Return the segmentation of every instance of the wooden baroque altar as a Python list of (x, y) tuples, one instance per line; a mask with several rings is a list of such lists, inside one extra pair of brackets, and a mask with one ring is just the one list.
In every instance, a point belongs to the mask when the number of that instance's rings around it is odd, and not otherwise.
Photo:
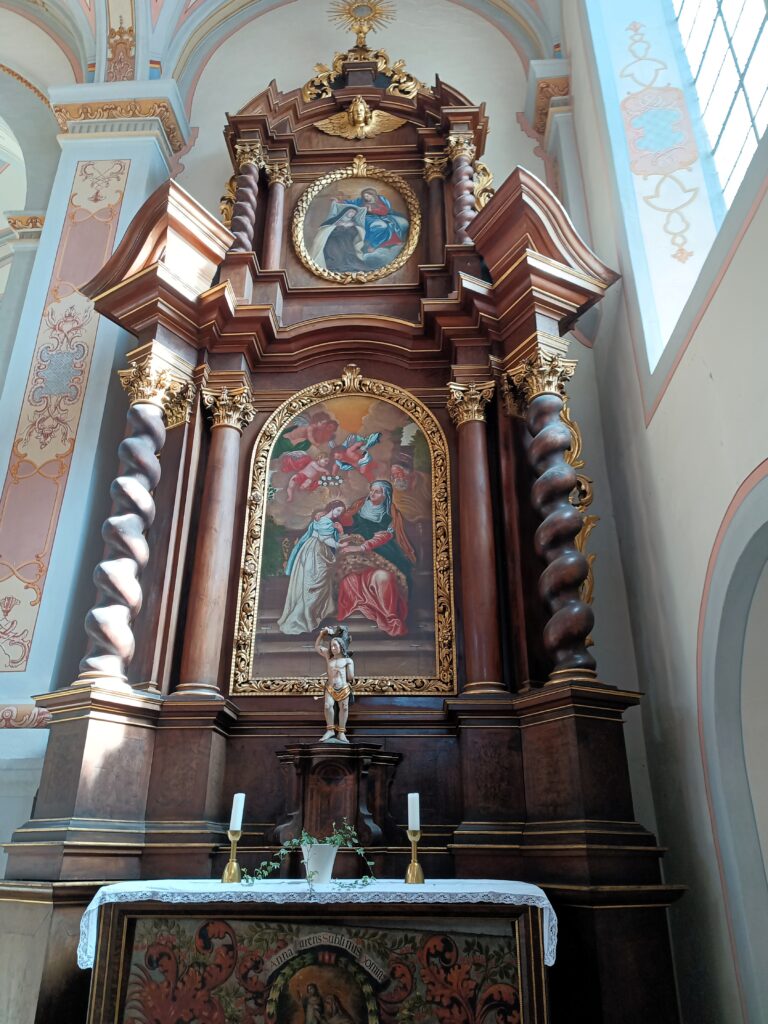
[[(136, 216), (110, 260), (85, 289), (99, 311), (135, 336), (136, 345), (121, 373), (128, 398), (125, 435), (118, 456), (80, 675), (36, 700), (53, 718), (35, 810), (10, 843), (6, 886), (19, 900), (45, 889), (56, 906), (68, 884), (84, 902), (91, 880), (219, 876), (227, 857), (226, 817), (233, 791), (248, 793), (241, 857), (252, 866), (274, 849), (275, 827), (299, 806), (287, 807), (284, 766), (297, 771), (301, 745), (317, 742), (323, 719), (310, 680), (321, 672), (313, 651), (286, 646), (278, 630), (247, 646), (282, 581), (251, 585), (259, 570), (248, 545), (273, 486), (253, 462), (293, 421), (295, 395), (373, 397), (409, 417), (426, 438), (422, 474), (434, 500), (423, 519), (420, 573), (438, 550), (433, 590), (423, 584), (425, 667), (397, 669), (400, 648), (358, 615), (360, 693), (350, 713), (350, 737), (369, 748), (381, 780), (374, 802), (386, 820), (370, 821), (382, 877), (402, 877), (409, 855), (404, 830), (406, 792), (421, 792), (422, 860), (427, 876), (523, 879), (544, 886), (561, 920), (558, 962), (550, 972), (551, 1020), (671, 1023), (677, 1016), (665, 914), (680, 889), (661, 884), (657, 839), (634, 820), (621, 716), (640, 696), (598, 676), (588, 641), (594, 618), (584, 590), (590, 567), (578, 541), (584, 525), (571, 451), (574, 435), (564, 410), (575, 360), (568, 355), (568, 330), (618, 277), (582, 241), (555, 195), (519, 166), (491, 197), (480, 163), (488, 127), (485, 110), (439, 79), (428, 88), (381, 52), (357, 45), (302, 88), (282, 93), (274, 83), (227, 121), (225, 137), (234, 168), (219, 220), (171, 180), (158, 189)], [(48, 948), (38, 1020), (70, 990), (72, 963)], [(367, 202), (390, 236), (382, 242), (363, 220)], [(359, 206), (332, 189), (366, 187)], [(404, 486), (415, 488), (416, 470), (401, 458)]]

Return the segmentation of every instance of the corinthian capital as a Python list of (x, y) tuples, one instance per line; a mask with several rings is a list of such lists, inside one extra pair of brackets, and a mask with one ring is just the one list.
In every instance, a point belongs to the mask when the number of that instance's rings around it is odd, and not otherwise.
[(250, 390), (246, 388), (232, 389), (223, 388), (219, 391), (211, 391), (206, 389), (202, 391), (203, 402), (206, 408), (210, 411), (212, 420), (212, 428), (225, 426), (232, 427), (241, 432), (252, 421), (255, 411)]
[(246, 165), (250, 164), (258, 168), (265, 167), (265, 162), (263, 148), (261, 142), (257, 140), (241, 141), (237, 142), (235, 148), (237, 167), (239, 172)]
[(155, 405), (162, 409), (168, 426), (172, 427), (185, 421), (188, 417), (195, 391), (193, 384), (150, 356), (131, 361), (130, 368), (118, 371), (121, 384), (128, 395), (131, 406), (142, 403)]
[(459, 427), (468, 422), (485, 420), (485, 407), (494, 394), (495, 382), (491, 380), (479, 383), (461, 384), (452, 382), (448, 383), (449, 395), (447, 409), (455, 425)]
[(269, 185), (280, 184), (287, 188), (293, 183), (290, 171), (290, 166), (287, 162), (283, 163), (275, 162), (276, 163), (267, 164), (265, 170), (266, 175)]
[(476, 153), (476, 148), (470, 135), (452, 134), (448, 136), (446, 151), (449, 160), (453, 161), (460, 157), (465, 157), (470, 161), (474, 160)]
[(448, 158), (445, 156), (424, 157), (424, 170), (423, 175), (426, 182), (428, 183), (436, 179), (444, 180), (447, 167)]
[(566, 398), (566, 385), (573, 375), (578, 361), (563, 359), (559, 354), (546, 354), (538, 352), (507, 372), (506, 380), (510, 397), (519, 410), (524, 410), (533, 399), (543, 394), (555, 394), (562, 398)]

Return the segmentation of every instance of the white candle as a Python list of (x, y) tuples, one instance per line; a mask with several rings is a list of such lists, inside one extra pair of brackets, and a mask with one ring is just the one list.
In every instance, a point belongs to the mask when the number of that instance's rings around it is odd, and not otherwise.
[(245, 793), (234, 793), (229, 830), (232, 831), (241, 831), (245, 798)]
[(408, 793), (408, 831), (420, 831), (420, 818), (419, 797), (419, 793)]

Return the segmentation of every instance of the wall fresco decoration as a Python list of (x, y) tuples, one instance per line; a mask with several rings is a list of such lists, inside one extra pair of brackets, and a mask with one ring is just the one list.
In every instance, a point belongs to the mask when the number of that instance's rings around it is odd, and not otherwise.
[(254, 451), (234, 659), (233, 692), (297, 693), (319, 686), (322, 667), (313, 645), (320, 627), (342, 621), (352, 632), (358, 692), (452, 692), (454, 685), (454, 652), (447, 447), (442, 430), (425, 406), (408, 393), (384, 382), (368, 381), (350, 367), (342, 379), (305, 389), (275, 412), (260, 433)]
[(276, 923), (233, 920), (147, 917), (137, 919), (130, 959), (126, 1000), (120, 1020), (125, 1024), (153, 1024), (158, 1021), (200, 1020), (225, 1024), (396, 1024), (407, 1020), (413, 1024), (521, 1024), (517, 930), (508, 923), (466, 920), (427, 929), (415, 922), (393, 927), (337, 924), (322, 926), (281, 921)]
[(97, 273), (112, 252), (130, 161), (106, 160), (78, 162), (37, 337), (0, 503), (0, 672), (23, 671), (27, 665), (76, 438), (99, 319), (90, 301), (77, 289)]

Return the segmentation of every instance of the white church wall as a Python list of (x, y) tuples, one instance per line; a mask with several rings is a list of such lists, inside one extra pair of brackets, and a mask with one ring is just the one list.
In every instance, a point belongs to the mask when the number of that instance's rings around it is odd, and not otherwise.
[[(222, 136), (226, 111), (233, 114), (274, 80), (283, 92), (302, 86), (311, 76), (315, 62), (329, 63), (334, 53), (347, 47), (352, 41), (329, 22), (324, 4), (302, 1), (268, 11), (223, 39), (202, 68), (193, 87), (189, 120), (199, 133), (192, 152), (181, 158), (185, 168), (177, 180), (212, 212), (218, 214), (219, 199), (232, 170)], [(428, 84), (433, 84), (436, 74), (476, 102), (485, 101), (491, 127), (484, 159), (499, 183), (520, 163), (544, 180), (544, 164), (534, 152), (536, 144), (519, 128), (514, 115), (525, 106), (526, 75), (524, 66), (512, 43), (489, 21), (449, 0), (401, 0), (397, 6), (397, 18), (376, 41), (395, 59), (404, 58), (409, 71)], [(427, 46), (423, 25), (430, 24)], [(302, 25), (302, 33), (294, 31), (298, 20)]]
[[(573, 73), (574, 114), (595, 248), (608, 263), (613, 257), (624, 278), (608, 298), (594, 351), (607, 460), (628, 587), (641, 687), (647, 693), (643, 714), (660, 842), (670, 848), (664, 863), (667, 882), (688, 884), (690, 891), (670, 912), (679, 989), (685, 1022), (749, 1020), (738, 973), (739, 957), (731, 941), (728, 899), (724, 893), (702, 759), (708, 755), (700, 740), (701, 711), (697, 667), (700, 610), (710, 556), (724, 516), (740, 486), (766, 457), (768, 434), (762, 414), (768, 354), (754, 319), (755, 298), (763, 284), (764, 249), (768, 231), (768, 204), (761, 193), (747, 213), (732, 208), (723, 227), (736, 240), (724, 254), (716, 244), (701, 274), (713, 283), (697, 310), (689, 309), (688, 341), (658, 392), (655, 405), (645, 406), (642, 387), (645, 344), (633, 286), (636, 270), (622, 227), (623, 198), (608, 144), (610, 118), (604, 118), (601, 93), (583, 5), (566, 5), (565, 42)], [(734, 214), (742, 217), (741, 232), (734, 229)], [(715, 271), (709, 259), (721, 261)]]

